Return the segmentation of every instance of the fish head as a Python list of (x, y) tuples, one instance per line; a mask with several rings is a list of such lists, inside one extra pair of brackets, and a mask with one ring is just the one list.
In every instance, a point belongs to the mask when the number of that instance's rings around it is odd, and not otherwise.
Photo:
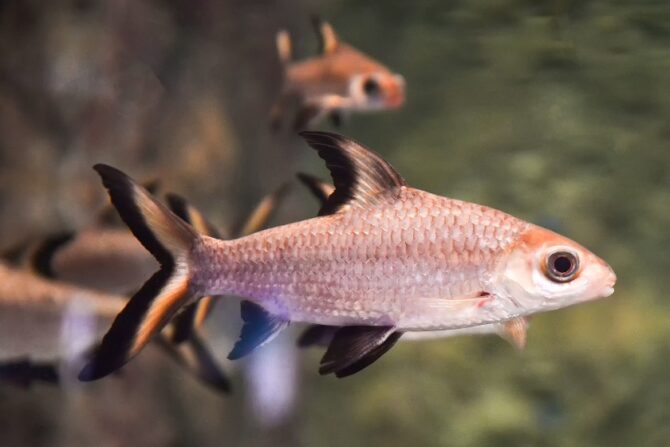
[(367, 73), (358, 73), (351, 76), (349, 80), (348, 89), (348, 95), (351, 102), (351, 108), (360, 111), (370, 111), (392, 109), (396, 109), (403, 105), (405, 100), (405, 81), (403, 76), (384, 70), (380, 70)]
[(612, 268), (603, 260), (584, 247), (569, 239), (537, 226), (532, 226), (523, 232), (518, 240), (504, 256), (498, 267), (498, 284), (502, 284), (503, 293), (522, 310), (522, 315), (562, 308), (578, 303), (611, 296), (617, 278)]

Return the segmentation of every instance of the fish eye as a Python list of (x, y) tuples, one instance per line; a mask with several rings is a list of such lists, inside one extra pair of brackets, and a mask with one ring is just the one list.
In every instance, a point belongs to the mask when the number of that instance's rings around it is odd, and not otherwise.
[(548, 256), (546, 263), (545, 274), (550, 280), (557, 282), (568, 282), (574, 279), (577, 275), (579, 268), (579, 260), (576, 254), (566, 251), (557, 251)]
[(367, 78), (364, 83), (362, 87), (363, 91), (366, 95), (367, 96), (377, 96), (380, 92), (380, 86), (378, 82), (374, 79), (372, 78)]

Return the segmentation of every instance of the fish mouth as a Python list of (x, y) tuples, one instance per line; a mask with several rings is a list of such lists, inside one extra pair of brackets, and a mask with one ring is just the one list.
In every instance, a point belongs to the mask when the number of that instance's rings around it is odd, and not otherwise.
[(387, 107), (392, 109), (396, 109), (403, 105), (405, 99), (403, 94), (401, 93), (395, 93), (388, 95), (386, 102)]

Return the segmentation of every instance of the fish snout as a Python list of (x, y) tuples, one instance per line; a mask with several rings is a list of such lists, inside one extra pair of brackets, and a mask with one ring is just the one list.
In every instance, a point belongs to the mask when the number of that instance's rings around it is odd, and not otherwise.
[(386, 103), (387, 107), (394, 109), (398, 108), (404, 104), (405, 100), (405, 82), (404, 78), (400, 75), (394, 75), (389, 78), (385, 86), (386, 94)]
[(616, 283), (617, 279), (616, 275), (613, 269), (607, 264), (605, 264), (606, 271), (605, 278), (603, 282), (603, 289), (602, 296), (603, 298), (608, 297), (614, 293), (614, 287)]

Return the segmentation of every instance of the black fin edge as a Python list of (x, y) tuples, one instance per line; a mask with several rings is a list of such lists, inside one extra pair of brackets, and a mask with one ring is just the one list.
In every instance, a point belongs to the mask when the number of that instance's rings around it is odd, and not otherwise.
[(121, 367), (129, 360), (128, 354), (132, 346), (137, 330), (155, 298), (169, 280), (172, 274), (172, 269), (163, 268), (154, 274), (129, 301), (124, 309), (120, 312), (103, 338), (100, 346), (94, 350), (92, 357), (79, 374), (78, 379), (85, 382), (92, 381), (105, 377)]
[(69, 243), (75, 236), (75, 232), (66, 231), (48, 237), (41, 242), (35, 250), (31, 257), (30, 265), (35, 272), (47, 278), (55, 278), (55, 275), (52, 263), (54, 255), (63, 247)]
[(171, 255), (167, 249), (162, 246), (147, 224), (141, 212), (133, 200), (135, 187), (139, 187), (133, 180), (120, 170), (104, 164), (96, 164), (94, 168), (102, 178), (103, 184), (107, 189), (113, 204), (122, 219), (142, 245), (158, 260), (161, 265), (166, 266), (171, 270), (174, 262)]
[(338, 329), (320, 363), (319, 374), (324, 375), (333, 373), (338, 377), (345, 377), (360, 371), (373, 363), (396, 344), (402, 333), (394, 330), (393, 326), (346, 326)]

